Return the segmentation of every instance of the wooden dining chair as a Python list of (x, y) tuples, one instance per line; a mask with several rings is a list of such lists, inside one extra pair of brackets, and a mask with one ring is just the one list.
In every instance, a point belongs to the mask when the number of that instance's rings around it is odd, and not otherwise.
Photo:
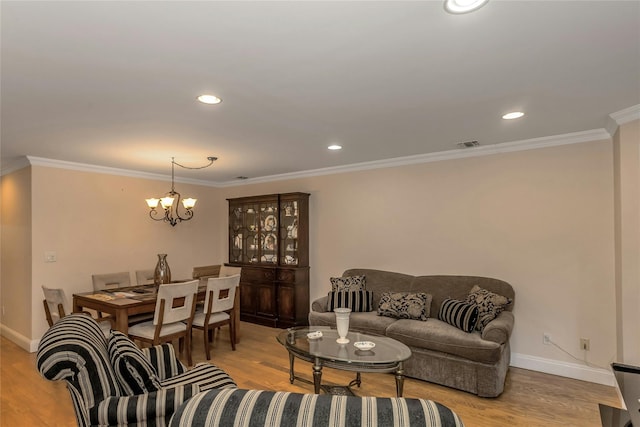
[[(65, 308), (66, 302), (66, 297), (63, 289), (59, 288), (50, 288), (42, 286), (44, 297), (43, 303), (46, 317), (49, 327), (51, 327), (61, 319), (66, 316), (66, 312)], [(99, 318), (94, 318), (98, 323), (105, 336), (109, 336), (112, 328), (113, 327), (112, 318), (108, 317), (97, 317)], [(91, 317), (91, 313), (87, 312), (81, 312), (85, 314)]]
[(191, 329), (195, 311), (195, 305), (198, 289), (198, 279), (187, 282), (172, 284), (164, 284), (159, 286), (153, 320), (137, 324), (129, 327), (128, 334), (131, 339), (151, 344), (153, 346), (178, 339), (180, 343), (180, 350), (186, 347), (188, 366), (192, 366), (191, 347)]
[(224, 265), (223, 264), (220, 268), (218, 277), (226, 277), (236, 275), (241, 275), (241, 267), (236, 267)]
[(102, 274), (96, 274), (92, 275), (93, 287), (94, 291), (111, 290), (117, 290), (118, 288), (131, 286), (130, 273), (125, 271), (125, 272), (110, 273)]
[(135, 275), (136, 273), (136, 281), (137, 285), (145, 285), (154, 284), (154, 280), (155, 270), (153, 269), (149, 269), (147, 270), (136, 270)]
[(44, 297), (43, 303), (46, 317), (49, 327), (50, 327), (66, 315), (66, 312), (64, 307), (65, 303), (65, 295), (63, 289), (59, 289), (49, 288), (42, 286)]
[(237, 274), (232, 276), (213, 278), (208, 278), (204, 307), (203, 311), (196, 312), (193, 321), (192, 328), (198, 329), (203, 331), (205, 352), (207, 360), (210, 360), (210, 343), (214, 339), (215, 329), (225, 325), (229, 325), (232, 350), (235, 351), (236, 347), (236, 332), (233, 309), (237, 290), (241, 275)]

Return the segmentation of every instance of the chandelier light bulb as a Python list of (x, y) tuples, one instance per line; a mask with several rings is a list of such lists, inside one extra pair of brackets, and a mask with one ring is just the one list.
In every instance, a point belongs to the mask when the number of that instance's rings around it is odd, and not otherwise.
[(160, 202), (163, 208), (165, 209), (169, 208), (173, 205), (174, 199), (173, 197), (164, 197), (160, 199)]
[(153, 209), (157, 207), (160, 200), (156, 198), (148, 198), (150, 199), (146, 199), (147, 205), (148, 203), (149, 208)]
[(195, 205), (197, 201), (197, 199), (191, 198), (187, 198), (182, 200), (182, 202), (185, 209), (192, 209)]

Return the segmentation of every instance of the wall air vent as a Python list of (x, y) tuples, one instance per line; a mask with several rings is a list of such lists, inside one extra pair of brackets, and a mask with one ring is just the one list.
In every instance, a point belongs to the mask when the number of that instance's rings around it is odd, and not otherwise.
[(476, 140), (472, 140), (474, 141), (469, 141), (457, 143), (457, 146), (460, 148), (469, 148), (476, 147), (480, 145), (478, 141)]

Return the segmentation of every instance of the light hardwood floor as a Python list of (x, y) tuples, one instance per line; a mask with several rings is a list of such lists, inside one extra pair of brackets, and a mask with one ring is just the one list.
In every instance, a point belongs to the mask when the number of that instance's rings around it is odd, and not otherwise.
[[(413, 379), (405, 380), (404, 397), (432, 399), (448, 406), (459, 414), (467, 427), (524, 426), (565, 426), (600, 427), (598, 403), (620, 407), (615, 388), (510, 367), (504, 393), (496, 399), (480, 398), (471, 394)], [(0, 427), (29, 426), (74, 426), (75, 422), (70, 397), (63, 383), (55, 383), (41, 379), (35, 367), (35, 354), (29, 354), (3, 337), (0, 344)], [(212, 362), (227, 371), (236, 381), (239, 387), (298, 392), (312, 392), (314, 386), (300, 382), (289, 384), (287, 351), (277, 343), (275, 337), (279, 330), (243, 322), (241, 340), (235, 352), (231, 351), (227, 327), (217, 334), (212, 349)], [(360, 395), (395, 396), (395, 383), (392, 374), (363, 374), (363, 385), (354, 391)], [(343, 384), (351, 380), (351, 373), (325, 369), (322, 381)], [(201, 332), (195, 331), (194, 336), (194, 363), (205, 361)], [(307, 363), (296, 360), (296, 373), (311, 379), (311, 366)]]

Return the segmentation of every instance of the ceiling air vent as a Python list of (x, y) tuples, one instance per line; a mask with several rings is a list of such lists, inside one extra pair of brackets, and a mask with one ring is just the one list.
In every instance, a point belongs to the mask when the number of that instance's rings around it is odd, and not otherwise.
[(472, 140), (474, 141), (469, 141), (457, 143), (457, 146), (460, 148), (469, 148), (476, 147), (480, 145), (478, 141), (476, 140)]

